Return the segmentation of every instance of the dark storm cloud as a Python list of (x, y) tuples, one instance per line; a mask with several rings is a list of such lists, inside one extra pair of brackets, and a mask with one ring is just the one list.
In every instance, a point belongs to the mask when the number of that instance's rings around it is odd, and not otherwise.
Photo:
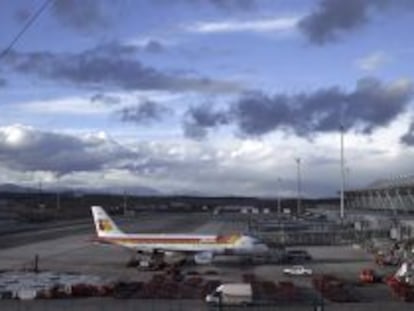
[(57, 0), (53, 2), (52, 9), (53, 12), (59, 21), (66, 26), (77, 30), (86, 31), (93, 30), (105, 27), (109, 25), (108, 8), (104, 7), (105, 1), (87, 0)]
[[(0, 127), (0, 167), (25, 173), (36, 172), (48, 172), (59, 176), (72, 175), (77, 173), (90, 172), (99, 173), (112, 170), (124, 170), (141, 177), (150, 176), (166, 178), (173, 184), (177, 184), (177, 177), (184, 181), (193, 176), (196, 180), (206, 174), (212, 179), (216, 177), (217, 171), (211, 168), (217, 161), (216, 151), (207, 149), (188, 148), (179, 142), (168, 144), (160, 144), (153, 141), (135, 143), (132, 150), (103, 135), (72, 135), (41, 131), (33, 128), (15, 125), (8, 127)], [(177, 149), (183, 149), (183, 153), (177, 153)]]
[(282, 94), (269, 97), (267, 95), (257, 92), (250, 92), (252, 93), (245, 94), (238, 102), (233, 105), (231, 113), (233, 114), (240, 129), (243, 133), (250, 135), (261, 135), (273, 130), (278, 127), (289, 124), (293, 117), (290, 105), (293, 104), (290, 99), (290, 98)]
[(155, 102), (148, 100), (144, 102), (134, 106), (125, 107), (117, 112), (121, 120), (121, 121), (139, 124), (146, 124), (153, 121), (161, 120), (162, 118), (169, 110), (164, 106)]
[(262, 135), (276, 129), (282, 129), (293, 130), (297, 135), (308, 136), (320, 132), (328, 132), (337, 130), (342, 119), (346, 130), (352, 128), (360, 132), (367, 134), (376, 128), (387, 125), (405, 110), (413, 94), (413, 86), (411, 82), (401, 81), (386, 85), (373, 78), (366, 78), (358, 81), (356, 88), (353, 92), (346, 92), (336, 87), (317, 90), (311, 93), (301, 93), (294, 95), (277, 94), (271, 97), (266, 95), (253, 93), (243, 97), (233, 105), (232, 112), (241, 132), (248, 135)]
[(258, 92), (252, 92), (244, 94), (237, 101), (232, 103), (227, 111), (217, 112), (211, 111), (208, 106), (202, 106), (190, 109), (184, 122), (185, 135), (201, 139), (206, 136), (207, 130), (227, 123), (236, 124), (241, 134), (249, 136), (260, 136), (276, 130), (281, 130), (294, 133), (300, 136), (309, 137), (318, 133), (338, 131), (341, 121), (347, 131), (351, 129), (364, 134), (368, 134), (378, 127), (386, 126), (398, 116), (405, 111), (413, 95), (413, 84), (406, 80), (399, 80), (389, 84), (385, 84), (374, 78), (365, 78), (358, 81), (354, 91), (344, 91), (337, 87), (319, 89), (309, 93), (287, 94), (282, 93), (271, 96)]
[(393, 8), (403, 9), (410, 8), (414, 8), (412, 1), (408, 0), (324, 0), (320, 0), (318, 6), (315, 11), (304, 17), (299, 23), (299, 27), (312, 43), (321, 45), (338, 39), (341, 34), (358, 29), (370, 21), (372, 17), (373, 13), (381, 13)]
[(18, 126), (6, 128), (0, 128), (0, 163), (14, 169), (22, 171), (49, 171), (61, 175), (68, 174), (77, 171), (90, 171), (101, 170), (110, 164), (114, 165), (119, 159), (128, 158), (133, 158), (130, 151), (107, 139), (103, 139), (98, 137), (91, 137), (81, 138), (68, 135), (48, 132), (44, 132), (30, 128)]
[(186, 113), (184, 123), (183, 122), (185, 136), (190, 138), (197, 139), (201, 139), (206, 137), (208, 132), (208, 128), (213, 128), (218, 126), (226, 124), (229, 122), (228, 115), (224, 112), (218, 111), (214, 111), (211, 105), (207, 104), (205, 104), (198, 106), (189, 108)]
[[(61, 176), (82, 172), (100, 172), (106, 170), (117, 169), (127, 170), (138, 175), (149, 175), (156, 174), (161, 171), (177, 169), (183, 173), (190, 163), (184, 159), (173, 159), (170, 148), (150, 143), (141, 143), (134, 146), (134, 150), (126, 148), (110, 138), (100, 135), (70, 135), (43, 131), (29, 127), (15, 125), (8, 127), (0, 127), (0, 167), (4, 167), (21, 172), (37, 172), (41, 171), (48, 172)], [(193, 165), (195, 168), (200, 161), (196, 158)]]
[(151, 90), (192, 91), (219, 93), (239, 91), (240, 87), (235, 83), (223, 81), (217, 81), (201, 77), (188, 77), (164, 73), (154, 68), (143, 65), (136, 57), (135, 52), (140, 49), (135, 46), (110, 43), (111, 44), (100, 45), (92, 49), (77, 53), (65, 53), (57, 54), (49, 52), (34, 52), (22, 53), (11, 51), (5, 59), (8, 65), (20, 73), (33, 74), (44, 78), (69, 82), (81, 86), (104, 87), (116, 87), (128, 90)]
[(408, 130), (400, 139), (401, 142), (406, 145), (410, 146), (414, 146), (414, 121), (412, 121)]

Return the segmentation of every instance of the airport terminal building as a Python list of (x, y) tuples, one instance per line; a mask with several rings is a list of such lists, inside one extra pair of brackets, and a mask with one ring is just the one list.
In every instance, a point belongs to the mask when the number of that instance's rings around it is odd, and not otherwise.
[(346, 201), (345, 202), (347, 209), (359, 210), (363, 209), (395, 211), (397, 213), (414, 213), (414, 175), (408, 176), (399, 176), (395, 178), (385, 179), (377, 181), (364, 188), (348, 190), (345, 194)]

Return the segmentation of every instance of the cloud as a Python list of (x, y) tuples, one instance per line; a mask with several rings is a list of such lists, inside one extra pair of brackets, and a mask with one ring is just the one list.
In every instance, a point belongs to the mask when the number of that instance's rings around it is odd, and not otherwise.
[(407, 132), (400, 138), (401, 143), (402, 143), (409, 146), (414, 146), (414, 121), (412, 121)]
[(112, 166), (120, 159), (131, 157), (131, 152), (112, 141), (106, 135), (100, 134), (89, 135), (82, 137), (78, 137), (69, 135), (50, 132), (44, 132), (27, 126), (17, 125), (5, 127), (0, 127), (0, 163), (4, 166), (21, 171), (49, 171), (59, 175), (67, 174), (78, 171), (91, 171), (103, 169), (112, 162)]
[(251, 10), (255, 8), (256, 4), (256, 0), (179, 0), (175, 1), (167, 0), (155, 0), (157, 1), (149, 0), (153, 3), (169, 5), (180, 3), (184, 3), (194, 5), (203, 5), (208, 4), (222, 10)]
[(212, 128), (229, 123), (228, 117), (225, 112), (217, 111), (213, 111), (211, 104), (204, 104), (199, 106), (194, 107), (190, 107), (187, 111), (185, 115), (185, 119), (183, 124), (185, 136), (194, 139), (202, 139), (206, 137), (208, 129)]
[[(29, 184), (40, 180), (50, 184), (59, 180), (60, 187), (122, 189), (139, 185), (143, 185), (168, 193), (189, 193), (194, 192), (212, 195), (229, 195), (276, 196), (277, 178), (282, 177), (281, 192), (284, 196), (294, 195), (296, 190), (296, 174), (294, 158), (299, 154), (303, 160), (302, 166), (304, 194), (313, 196), (326, 195), (335, 195), (340, 184), (338, 171), (339, 163), (338, 146), (333, 146), (332, 141), (337, 134), (318, 137), (314, 141), (302, 140), (296, 137), (286, 140), (282, 134), (277, 134), (269, 140), (231, 138), (226, 140), (198, 141), (177, 138), (173, 140), (158, 140), (151, 139), (126, 143), (121, 143), (103, 133), (66, 134), (54, 132), (48, 132), (22, 125), (14, 125), (0, 128), (0, 181)], [(409, 150), (399, 149), (395, 140), (372, 140), (350, 132), (346, 139), (347, 149), (347, 161), (355, 164), (358, 168), (351, 167), (352, 183), (367, 184), (378, 177), (412, 170), (412, 156)], [(398, 128), (399, 124), (395, 121), (392, 126)]]
[(77, 117), (91, 115), (106, 115), (112, 111), (111, 105), (102, 101), (96, 100), (92, 101), (82, 97), (65, 97), (61, 98), (58, 98), (46, 100), (38, 100), (21, 103), (15, 107), (15, 110), (31, 115), (35, 114), (40, 115), (58, 115), (67, 116), (72, 115)]
[(154, 40), (149, 40), (144, 47), (144, 49), (146, 52), (153, 53), (160, 53), (165, 51), (165, 47), (164, 46), (160, 41)]
[[(246, 93), (230, 105), (227, 111), (223, 111), (219, 113), (213, 113), (204, 107), (194, 109), (188, 113), (190, 120), (183, 123), (188, 137), (193, 132), (195, 137), (204, 138), (207, 129), (217, 127), (224, 124), (235, 124), (242, 135), (253, 136), (261, 136), (276, 130), (281, 130), (285, 132), (292, 132), (299, 136), (310, 137), (316, 134), (337, 131), (342, 121), (346, 130), (352, 129), (363, 134), (370, 134), (373, 130), (387, 125), (405, 111), (413, 96), (413, 83), (408, 80), (402, 79), (386, 84), (374, 78), (366, 78), (358, 80), (355, 90), (346, 92), (338, 87), (323, 88), (307, 93), (298, 93), (292, 95), (281, 93), (270, 96), (260, 92), (252, 92)], [(200, 117), (196, 117), (199, 110), (201, 117), (205, 116), (206, 122)]]
[(284, 125), (288, 125), (293, 116), (290, 105), (290, 100), (287, 96), (282, 94), (271, 97), (259, 92), (252, 92), (244, 95), (240, 100), (233, 104), (231, 113), (232, 113), (242, 133), (249, 135), (262, 135)]
[(382, 13), (393, 8), (403, 9), (414, 8), (412, 1), (406, 0), (345, 0), (320, 0), (316, 9), (311, 13), (301, 19), (298, 25), (309, 41), (315, 44), (322, 45), (339, 39), (344, 33), (353, 31), (367, 24), (373, 16), (373, 12)]
[(110, 56), (115, 57), (121, 56), (122, 57), (130, 57), (136, 55), (140, 52), (144, 52), (157, 54), (165, 51), (165, 46), (161, 41), (154, 39), (149, 39), (147, 40), (137, 40), (125, 43), (126, 42), (121, 43), (117, 41), (113, 41), (98, 45), (87, 52), (90, 54), (96, 53), (98, 55)]
[(134, 47), (135, 51), (136, 52), (141, 51), (154, 54), (158, 54), (162, 53), (166, 51), (166, 46), (172, 43), (169, 41), (159, 38), (156, 39), (151, 37), (144, 37), (144, 38), (125, 40), (123, 40), (122, 44), (116, 42), (117, 45), (122, 46), (129, 46)]
[(7, 80), (1, 77), (0, 78), (0, 88), (3, 87), (5, 87), (7, 84)]
[(53, 2), (52, 11), (59, 21), (66, 26), (79, 31), (88, 31), (100, 29), (107, 27), (109, 24), (109, 10), (104, 6), (105, 2), (104, 1), (88, 0), (59, 0)]
[(90, 99), (91, 103), (100, 102), (106, 105), (111, 106), (119, 104), (121, 101), (121, 99), (117, 96), (110, 95), (101, 93), (95, 93)]
[[(116, 169), (122, 177), (121, 181), (128, 180), (132, 175), (138, 184), (143, 184), (168, 193), (183, 193), (196, 192), (211, 195), (231, 195), (276, 196), (277, 178), (282, 177), (280, 193), (284, 196), (294, 196), (296, 192), (296, 166), (294, 158), (298, 156), (298, 147), (302, 159), (303, 191), (305, 196), (335, 195), (340, 186), (338, 145), (331, 145), (338, 136), (330, 134), (323, 138), (312, 141), (304, 141), (294, 137), (287, 140), (281, 135), (273, 136), (274, 141), (250, 139), (234, 139), (208, 142), (184, 140), (138, 142), (135, 147), (136, 158), (126, 161)], [(355, 135), (351, 132), (347, 137), (347, 161), (354, 163), (355, 167), (351, 166), (352, 174), (352, 185), (368, 183), (380, 176), (387, 176), (390, 172), (395, 173), (413, 169), (407, 153), (394, 154), (398, 146), (391, 144), (384, 145), (384, 141), (372, 140), (359, 136), (357, 141), (352, 141)], [(96, 181), (99, 184), (109, 180), (109, 176)], [(379, 146), (382, 153), (372, 152)]]
[(139, 105), (125, 107), (117, 112), (121, 120), (121, 121), (139, 124), (147, 124), (150, 122), (160, 120), (166, 113), (171, 111), (164, 106), (152, 101), (147, 100), (142, 103), (138, 104)]
[(252, 135), (262, 135), (276, 129), (283, 129), (292, 130), (297, 134), (303, 136), (310, 136), (319, 132), (337, 131), (342, 118), (346, 129), (352, 128), (360, 132), (367, 134), (376, 128), (387, 125), (395, 118), (404, 111), (413, 95), (413, 85), (411, 81), (403, 80), (398, 80), (387, 85), (374, 78), (365, 78), (358, 81), (355, 91), (345, 92), (336, 87), (317, 90), (311, 93), (300, 93), (295, 95), (277, 94), (271, 97), (261, 94), (250, 94), (240, 99), (233, 107), (233, 113), (240, 129), (243, 134)]
[(296, 25), (299, 19), (295, 17), (284, 17), (280, 18), (267, 19), (251, 21), (241, 21), (233, 20), (214, 22), (199, 22), (186, 27), (186, 30), (190, 32), (203, 33), (219, 33), (242, 32), (279, 32), (290, 31), (296, 28)]
[(256, 0), (211, 0), (207, 1), (219, 8), (230, 9), (237, 8), (246, 10), (254, 8)]
[(391, 59), (385, 52), (381, 51), (377, 51), (365, 57), (361, 58), (356, 61), (357, 66), (361, 69), (365, 71), (374, 71), (378, 69), (391, 60)]
[(11, 51), (5, 59), (8, 65), (18, 72), (26, 74), (32, 74), (47, 79), (64, 81), (79, 86), (88, 87), (119, 88), (126, 90), (158, 90), (181, 91), (191, 91), (211, 93), (228, 93), (240, 91), (241, 87), (237, 83), (215, 80), (203, 77), (189, 77), (164, 73), (154, 68), (143, 65), (136, 57), (137, 47), (130, 45), (124, 45), (114, 42), (103, 45), (99, 45), (92, 49), (77, 53), (63, 53), (57, 54), (49, 52), (33, 52), (23, 53)]
[[(119, 11), (117, 6), (122, 5), (122, 1), (117, 0), (107, 1), (85, 0), (59, 0), (53, 2), (52, 11), (59, 22), (68, 27), (77, 31), (86, 32), (94, 31), (107, 28), (119, 18), (116, 14)], [(149, 0), (151, 4), (155, 3), (159, 5), (173, 5), (180, 3), (195, 5), (205, 5), (206, 3), (216, 8), (227, 11), (240, 10), (251, 10), (255, 8), (255, 0), (195, 0), (181, 0), (176, 1), (164, 0)], [(16, 14), (19, 19), (27, 18), (23, 10), (19, 10)], [(159, 52), (159, 47), (151, 46)]]

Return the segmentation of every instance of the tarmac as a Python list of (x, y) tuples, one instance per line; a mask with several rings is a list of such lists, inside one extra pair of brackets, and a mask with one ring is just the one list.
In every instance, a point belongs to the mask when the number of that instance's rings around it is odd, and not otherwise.
[[(39, 256), (39, 270), (78, 273), (98, 276), (109, 281), (146, 281), (152, 277), (155, 272), (144, 272), (126, 266), (126, 262), (131, 258), (131, 252), (115, 246), (104, 246), (95, 244), (91, 241), (95, 235), (92, 219), (88, 226), (88, 221), (67, 225), (56, 235), (58, 228), (39, 229), (35, 231), (6, 235), (2, 237), (6, 242), (0, 249), (0, 270), (20, 270), (33, 268), (34, 256)], [(213, 218), (206, 213), (160, 213), (140, 215), (132, 218), (115, 218), (121, 228), (128, 232), (187, 233), (191, 232), (204, 233), (226, 233), (246, 230), (246, 224), (241, 221), (224, 221), (219, 218)], [(0, 301), (0, 310), (150, 310), (208, 310), (203, 301), (131, 300), (119, 300), (108, 298), (92, 298), (88, 299), (21, 302), (17, 301)], [(395, 269), (379, 269), (373, 262), (372, 255), (355, 246), (349, 245), (323, 246), (301, 247), (309, 252), (314, 259), (305, 266), (314, 270), (314, 274), (326, 273), (335, 275), (352, 283), (357, 283), (359, 271), (363, 268), (373, 268), (385, 275), (392, 273)], [(291, 277), (283, 274), (283, 269), (289, 265), (263, 264), (245, 264), (238, 258), (218, 257), (212, 265), (204, 266), (186, 266), (181, 269), (184, 274), (191, 273), (204, 274), (208, 271), (214, 270), (218, 278), (224, 282), (241, 282), (243, 274), (255, 274), (259, 279), (278, 282), (284, 280), (292, 281), (301, 289), (311, 292), (315, 299), (318, 295), (312, 290), (311, 277)], [(399, 302), (392, 297), (390, 291), (383, 283), (367, 286), (355, 285), (355, 292), (361, 302), (350, 304), (340, 304), (326, 303), (325, 310), (365, 310), (369, 309), (388, 310), (412, 310), (412, 304)], [(312, 301), (302, 305), (298, 304), (267, 307), (251, 307), (250, 310), (313, 310)], [(13, 240), (18, 242), (15, 247)]]

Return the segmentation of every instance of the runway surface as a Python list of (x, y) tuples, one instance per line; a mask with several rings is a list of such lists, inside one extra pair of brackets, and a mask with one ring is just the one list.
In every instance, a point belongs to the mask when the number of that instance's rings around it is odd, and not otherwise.
[[(0, 248), (0, 270), (19, 270), (32, 267), (35, 255), (39, 255), (39, 266), (41, 270), (64, 272), (73, 272), (99, 276), (112, 281), (145, 281), (151, 278), (155, 272), (144, 272), (125, 266), (131, 254), (121, 247), (97, 245), (91, 241), (95, 235), (92, 220), (81, 222), (59, 228), (53, 228), (4, 236), (2, 242), (8, 246)], [(219, 217), (213, 218), (209, 214), (159, 213), (142, 215), (129, 218), (120, 217), (114, 218), (120, 227), (127, 232), (182, 233), (224, 233), (246, 231), (246, 223), (242, 221), (225, 221)], [(353, 282), (357, 282), (359, 271), (363, 268), (372, 267), (376, 269), (371, 256), (361, 249), (347, 246), (322, 246), (304, 247), (312, 255), (313, 261), (306, 265), (316, 273), (329, 273)], [(196, 272), (202, 274), (213, 269), (217, 273), (216, 277), (225, 282), (241, 282), (243, 274), (250, 273), (263, 280), (275, 281), (290, 280), (300, 287), (311, 290), (311, 278), (301, 277), (290, 277), (283, 274), (283, 269), (288, 265), (262, 264), (256, 265), (242, 264), (239, 258), (220, 257), (210, 266), (187, 266), (182, 269), (184, 274)], [(358, 292), (364, 302), (374, 308), (391, 303), (398, 310), (406, 310), (395, 302), (385, 285), (376, 285), (369, 288), (358, 288)], [(204, 303), (199, 301), (166, 303), (161, 301), (153, 302), (146, 301), (137, 304), (142, 307), (129, 308), (134, 302), (124, 302), (125, 310), (153, 310), (143, 308), (156, 305), (154, 310), (205, 310)], [(81, 300), (75, 307), (73, 301), (68, 301), (64, 308), (80, 310), (118, 310), (119, 301), (108, 299), (98, 299), (93, 305)], [(45, 302), (33, 302), (28, 310), (55, 310), (53, 306), (60, 302), (50, 302), (50, 306)], [(0, 302), (0, 310), (20, 310), (11, 302), (7, 302), (8, 309), (4, 303)], [(328, 310), (348, 310), (342, 305), (331, 305)], [(285, 310), (309, 310), (298, 306), (292, 308), (285, 306)], [(352, 306), (352, 310), (363, 310), (361, 303), (356, 307)], [(383, 272), (392, 273), (394, 268)], [(16, 240), (17, 246), (12, 245)]]

